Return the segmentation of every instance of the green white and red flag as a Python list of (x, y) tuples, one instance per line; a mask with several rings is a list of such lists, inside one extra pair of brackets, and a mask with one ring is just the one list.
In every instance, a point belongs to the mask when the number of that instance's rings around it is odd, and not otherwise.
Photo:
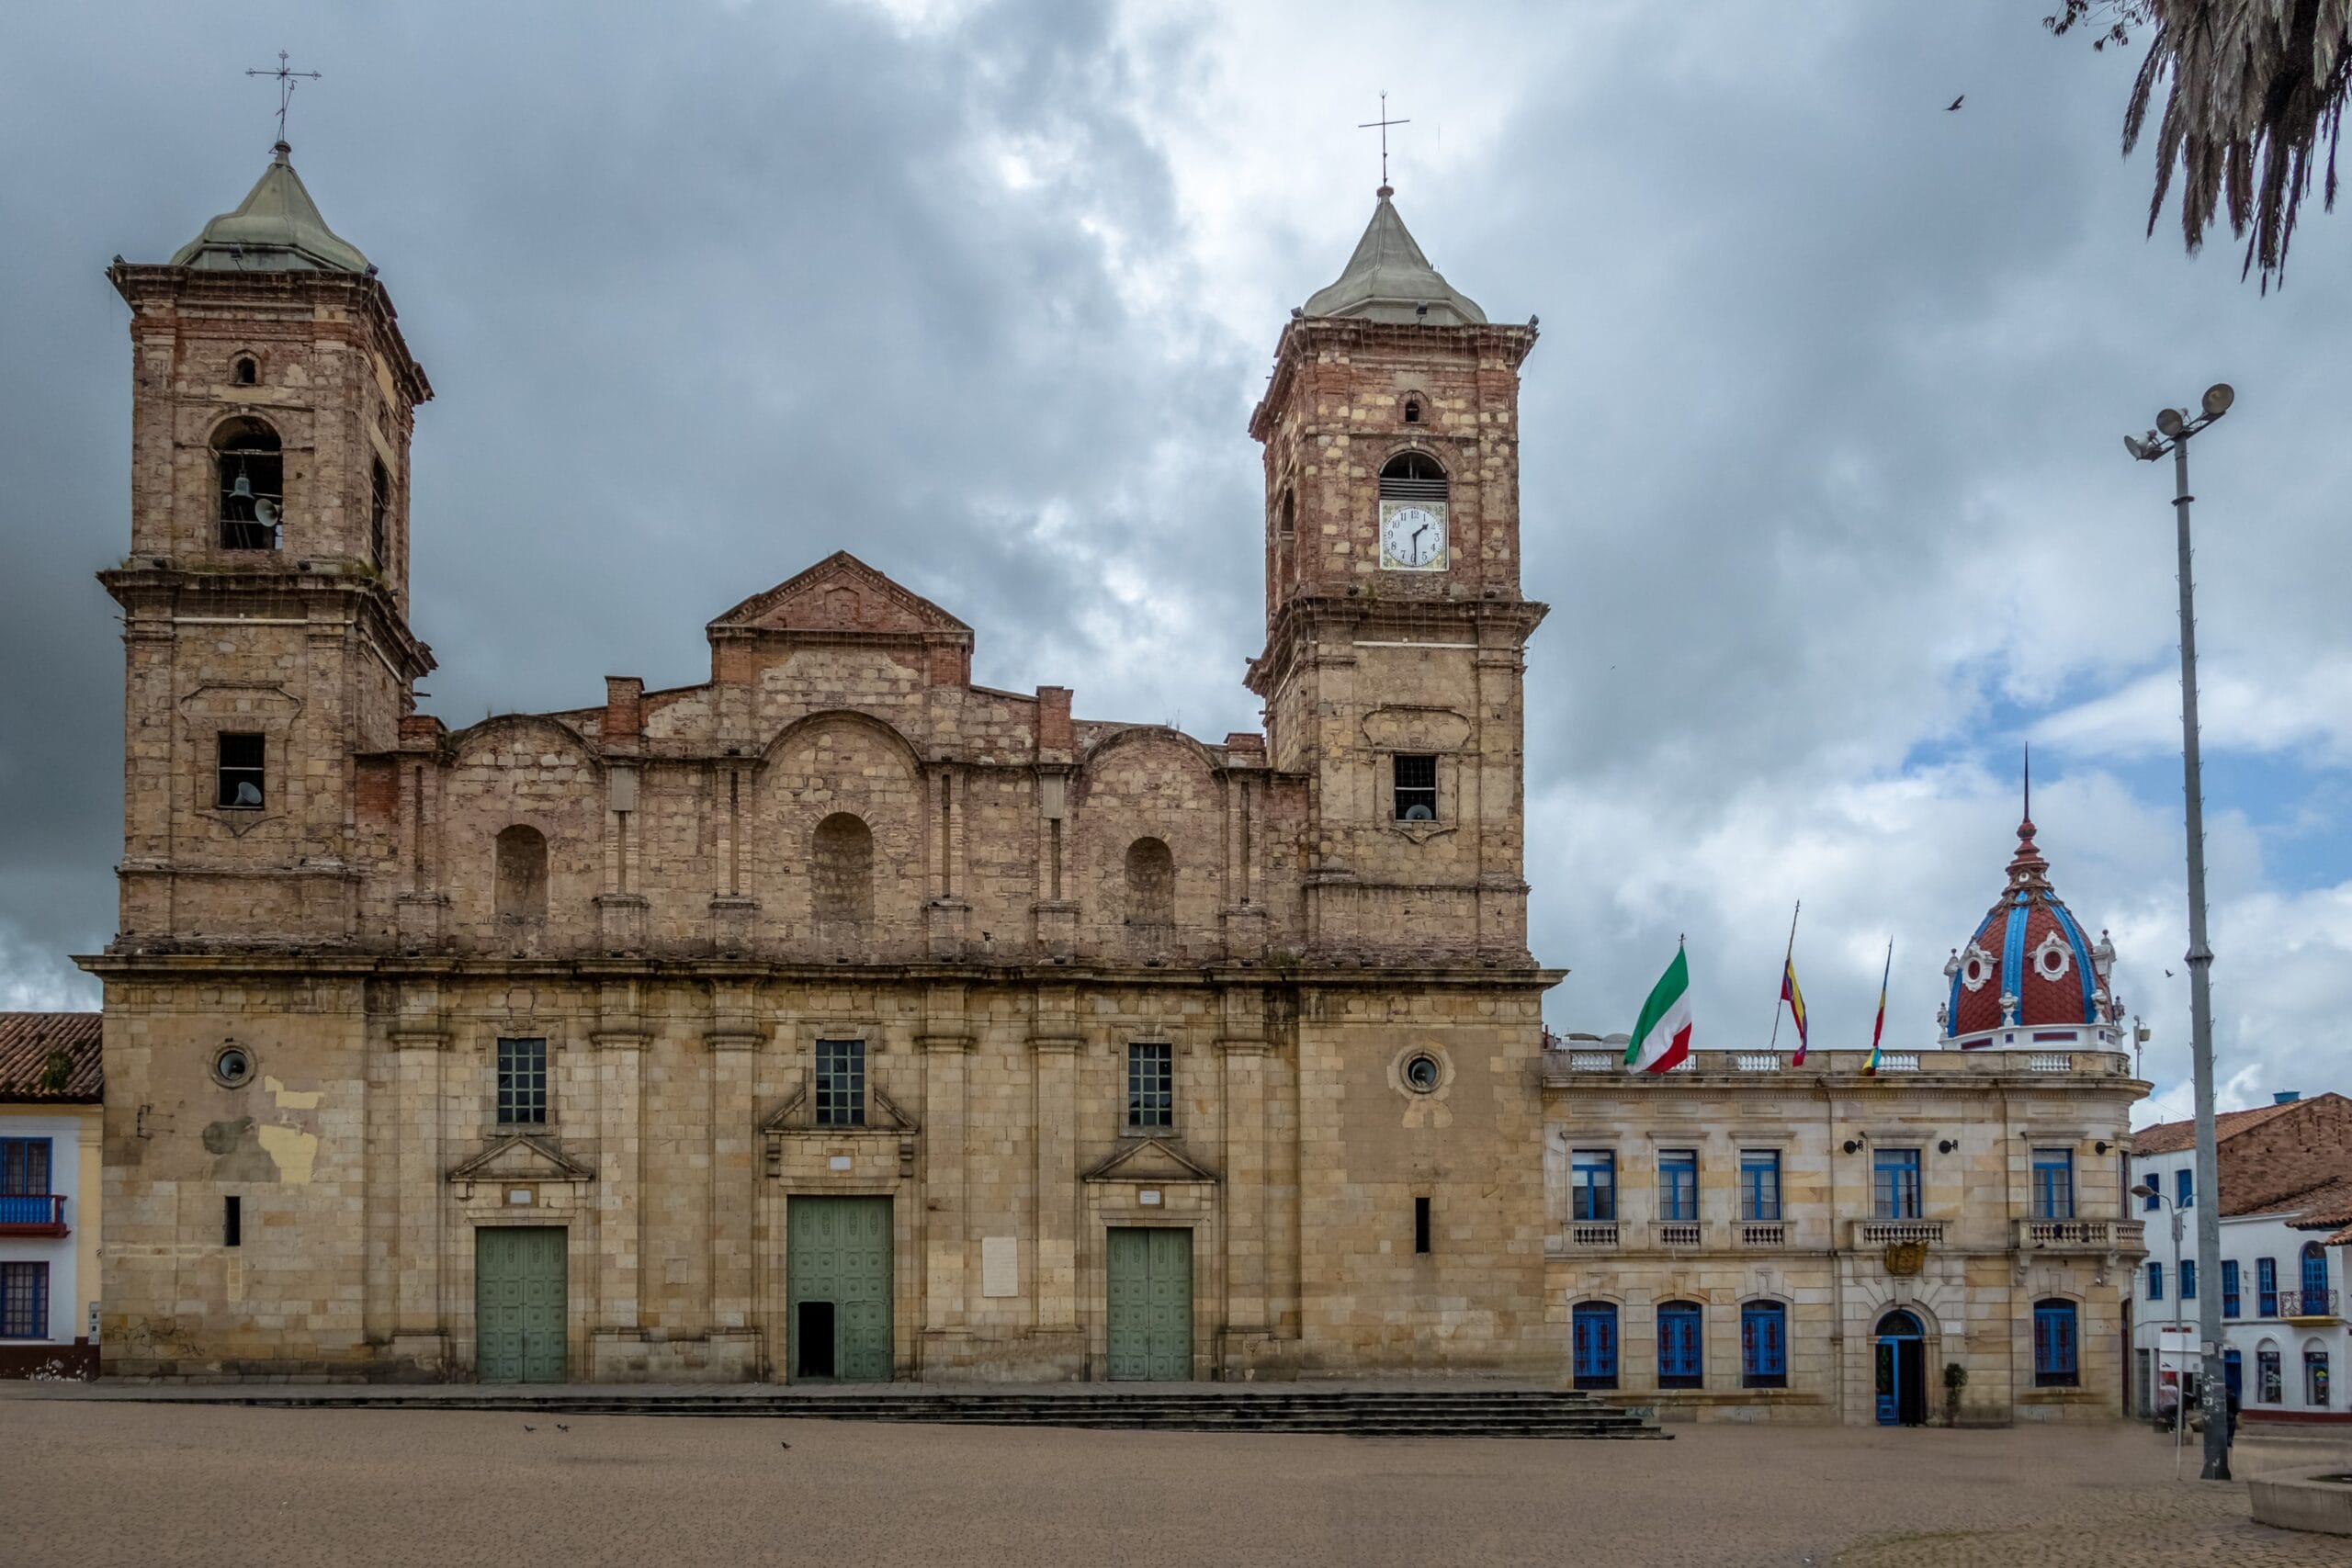
[(1624, 1059), (1628, 1070), (1657, 1074), (1669, 1071), (1689, 1058), (1693, 1025), (1689, 997), (1689, 981), (1686, 956), (1681, 945), (1643, 1006)]

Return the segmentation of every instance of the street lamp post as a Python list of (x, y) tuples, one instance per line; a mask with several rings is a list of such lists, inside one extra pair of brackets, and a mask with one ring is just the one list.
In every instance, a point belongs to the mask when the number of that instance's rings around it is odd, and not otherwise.
[[(2165, 408), (2145, 438), (2125, 437), (2127, 448), (2136, 459), (2152, 462), (2168, 454), (2175, 458), (2177, 575), (2179, 604), (2189, 945), (2186, 957), (2191, 991), (2191, 1042), (2195, 1107), (2194, 1173), (2199, 1272), (2210, 1282), (2220, 1276), (2220, 1240), (2210, 970), (2213, 956), (2208, 942), (2196, 659), (2188, 446), (2191, 438), (2230, 411), (2234, 392), (2227, 384), (2215, 384), (2204, 393), (2197, 417)], [(2209, 1284), (2199, 1298), (2199, 1326), (2202, 1367), (2201, 1401), (2205, 1418), (2202, 1479), (2230, 1480), (2219, 1292)]]

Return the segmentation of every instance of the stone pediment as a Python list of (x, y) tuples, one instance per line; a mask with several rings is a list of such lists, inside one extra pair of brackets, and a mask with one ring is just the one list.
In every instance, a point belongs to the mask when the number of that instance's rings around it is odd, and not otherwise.
[(763, 1135), (797, 1134), (819, 1134), (830, 1137), (865, 1134), (905, 1134), (921, 1131), (918, 1122), (907, 1114), (879, 1088), (869, 1083), (867, 1118), (865, 1123), (854, 1126), (817, 1125), (808, 1089), (804, 1083), (762, 1122), (759, 1130)]
[(1121, 1148), (1084, 1175), (1084, 1181), (1155, 1182), (1171, 1184), (1193, 1182), (1216, 1183), (1219, 1179), (1190, 1158), (1170, 1143), (1158, 1138), (1147, 1138)]
[(514, 1134), (495, 1139), (485, 1149), (449, 1171), (447, 1179), (452, 1183), (516, 1181), (539, 1182), (584, 1182), (596, 1179), (594, 1170), (565, 1155), (549, 1139), (524, 1134)]
[(708, 625), (711, 632), (757, 633), (771, 632), (876, 634), (905, 636), (971, 636), (970, 626), (842, 550), (838, 552), (783, 583), (742, 602)]

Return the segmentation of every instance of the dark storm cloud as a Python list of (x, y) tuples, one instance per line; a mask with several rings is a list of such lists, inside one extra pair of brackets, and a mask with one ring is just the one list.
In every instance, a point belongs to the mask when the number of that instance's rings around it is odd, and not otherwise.
[[(1790, 900), (1807, 900), (1800, 964), (1828, 1043), (1866, 1030), (1883, 938), (1897, 937), (1894, 1035), (1925, 1042), (1942, 960), (1995, 892), (2015, 817), (2015, 747), (2037, 737), (2037, 809), (2062, 891), (2125, 950), (2124, 987), (2159, 1026), (2152, 1075), (2180, 1073), (2178, 797), (2164, 778), (2172, 611), (2165, 474), (2129, 464), (2116, 437), (2216, 378), (2240, 383), (2241, 411), (2199, 451), (2210, 735), (2252, 788), (2212, 803), (2225, 1077), (2241, 1096), (2294, 1083), (2352, 1001), (2352, 890), (2300, 864), (2343, 865), (2352, 547), (2341, 526), (2352, 218), (2313, 219), (2283, 295), (2238, 287), (2233, 260), (2140, 239), (2149, 170), (2113, 151), (2131, 61), (2056, 43), (2007, 8), (1609, 4), (1463, 11), (1433, 33), (1413, 7), (896, 4), (218, 8), (12, 7), (0, 28), (16, 75), (0, 108), (6, 303), (0, 305), (0, 1006), (89, 992), (62, 958), (107, 940), (119, 833), (119, 666), (109, 603), (88, 577), (123, 549), (128, 386), (122, 310), (99, 275), (108, 254), (157, 259), (241, 196), (266, 159), (267, 90), (238, 74), (284, 46), (328, 73), (296, 100), (296, 160), (332, 224), (377, 260), (439, 395), (421, 412), (415, 459), (415, 622), (442, 660), (424, 705), (448, 719), (594, 702), (606, 672), (683, 684), (706, 673), (705, 620), (843, 545), (975, 624), (982, 682), (1075, 683), (1081, 715), (1180, 721), (1210, 738), (1260, 722), (1238, 676), (1260, 628), (1258, 453), (1242, 432), (1285, 309), (1338, 272), (1370, 204), (1356, 101), (1397, 87), (1399, 206), (1431, 257), (1498, 319), (1544, 318), (1523, 408), (1527, 591), (1555, 606), (1530, 655), (1528, 742), (1534, 949), (1575, 971), (1550, 1010), (1567, 1028), (1623, 1029), (1678, 932), (1689, 932), (1707, 1043), (1763, 1036)], [(1387, 39), (1416, 26), (1409, 85)]]

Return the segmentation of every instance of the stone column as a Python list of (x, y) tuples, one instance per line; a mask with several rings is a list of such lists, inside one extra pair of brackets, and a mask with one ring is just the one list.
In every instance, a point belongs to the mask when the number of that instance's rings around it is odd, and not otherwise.
[(592, 1042), (600, 1054), (598, 1078), (599, 1182), (596, 1202), (601, 1256), (592, 1375), (601, 1377), (608, 1356), (631, 1354), (639, 1338), (642, 1320), (642, 1056), (648, 1043), (635, 983), (606, 982), (600, 987), (599, 1024)]
[(755, 1069), (765, 1030), (757, 1021), (752, 987), (721, 982), (715, 989), (713, 1026), (706, 1036), (711, 1054), (709, 1124), (711, 1144), (708, 1224), (710, 1301), (709, 1331), (714, 1376), (747, 1381), (762, 1374), (752, 1325), (754, 1282), (753, 1210), (759, 1174), (756, 1139)]
[(964, 988), (959, 984), (929, 987), (924, 1002), (923, 1032), (916, 1041), (924, 1061), (925, 1211), (921, 1217), (924, 1236), (926, 1333), (936, 1334), (961, 1329), (967, 1321), (966, 1265), (968, 1197), (967, 1177), (968, 1054), (971, 1043), (964, 1010)]
[(1228, 1365), (1248, 1360), (1250, 1343), (1264, 1337), (1270, 1322), (1267, 1285), (1266, 1173), (1267, 1169), (1265, 1041), (1262, 989), (1251, 987), (1232, 988), (1224, 993), (1224, 1032), (1218, 1042), (1223, 1083), (1223, 1224), (1226, 1249), (1226, 1345), (1220, 1348)]
[(1033, 1045), (1035, 1092), (1035, 1200), (1034, 1290), (1036, 1327), (1043, 1332), (1073, 1332), (1078, 1328), (1076, 1254), (1079, 1203), (1075, 1135), (1076, 1057), (1082, 1044), (1077, 1017), (1077, 987), (1069, 986), (1039, 987)]
[(449, 1201), (442, 1145), (443, 1077), (450, 1040), (440, 1013), (436, 987), (405, 996), (390, 1032), (392, 1094), (391, 1117), (396, 1129), (393, 1191), (386, 1196), (394, 1207), (392, 1334), (389, 1359), (412, 1363), (420, 1373), (445, 1368), (448, 1344), (442, 1309), (446, 1241), (444, 1221)]

